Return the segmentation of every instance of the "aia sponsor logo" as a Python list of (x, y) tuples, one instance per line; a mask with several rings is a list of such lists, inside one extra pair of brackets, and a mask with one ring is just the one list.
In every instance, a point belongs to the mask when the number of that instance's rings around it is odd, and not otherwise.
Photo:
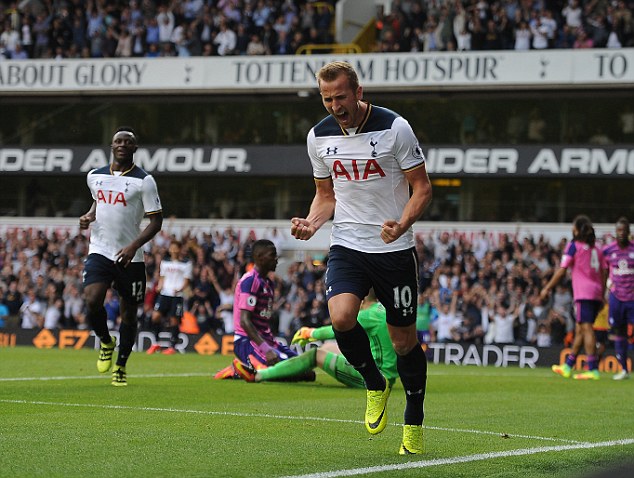
[(333, 164), (334, 179), (344, 179), (350, 181), (366, 180), (372, 176), (377, 175), (384, 178), (386, 174), (375, 159), (370, 160), (364, 161), (353, 160), (349, 162), (350, 164), (346, 167), (342, 161), (336, 160)]
[(101, 203), (113, 205), (121, 204), (125, 207), (128, 206), (123, 192), (97, 190), (97, 203)]

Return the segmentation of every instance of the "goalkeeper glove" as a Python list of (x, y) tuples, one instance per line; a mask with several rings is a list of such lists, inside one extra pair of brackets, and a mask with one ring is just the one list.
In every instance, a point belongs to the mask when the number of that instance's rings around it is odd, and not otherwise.
[(315, 328), (307, 327), (302, 327), (294, 334), (291, 344), (298, 344), (304, 347), (308, 342), (313, 342), (317, 339), (312, 338), (311, 334)]

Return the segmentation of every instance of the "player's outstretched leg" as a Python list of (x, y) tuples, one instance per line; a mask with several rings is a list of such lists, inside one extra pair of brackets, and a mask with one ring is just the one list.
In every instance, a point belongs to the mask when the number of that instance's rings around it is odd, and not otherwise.
[(116, 339), (113, 337), (111, 337), (111, 342), (107, 344), (101, 342), (97, 364), (97, 368), (100, 373), (106, 373), (111, 370), (112, 364), (112, 359), (113, 355), (116, 345)]
[(387, 423), (387, 402), (392, 388), (387, 380), (385, 382), (385, 388), (382, 390), (367, 390), (367, 397), (365, 417), (365, 423), (367, 431), (371, 434), (378, 434), (383, 431)]
[(424, 453), (424, 448), (423, 429), (422, 425), (403, 425), (403, 437), (399, 452), (400, 455), (420, 454)]

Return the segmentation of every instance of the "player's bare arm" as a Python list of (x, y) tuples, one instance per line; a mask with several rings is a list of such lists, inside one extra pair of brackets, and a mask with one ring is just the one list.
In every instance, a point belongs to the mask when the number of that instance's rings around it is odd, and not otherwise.
[(96, 220), (96, 203), (97, 202), (93, 201), (90, 210), (79, 218), (79, 223), (80, 229), (87, 229), (91, 223)]
[(150, 222), (146, 227), (132, 243), (118, 251), (116, 255), (117, 257), (116, 262), (124, 266), (125, 267), (130, 264), (137, 250), (154, 237), (161, 229), (163, 220), (163, 216), (161, 211), (148, 215)]
[(323, 224), (331, 218), (334, 212), (336, 201), (332, 179), (329, 178), (325, 180), (315, 180), (316, 188), (316, 194), (311, 204), (308, 216), (305, 218), (299, 218), (295, 217), (291, 219), (291, 235), (297, 239), (302, 240), (307, 240), (311, 238)]
[(540, 298), (542, 301), (548, 298), (549, 294), (553, 287), (561, 281), (565, 275), (567, 271), (564, 267), (560, 267), (553, 276), (550, 280), (543, 288), (540, 292)]
[[(240, 310), (240, 324), (250, 340), (259, 346), (266, 341), (262, 338), (253, 324), (251, 319), (252, 313), (247, 310)], [(266, 351), (266, 355), (267, 365), (271, 365), (279, 362), (279, 357), (272, 348)]]
[(405, 174), (412, 190), (412, 194), (406, 204), (401, 217), (398, 221), (392, 219), (386, 220), (382, 226), (381, 233), (381, 238), (385, 243), (389, 243), (393, 242), (406, 232), (423, 213), (431, 201), (432, 197), (432, 187), (424, 164), (417, 168), (406, 172)]

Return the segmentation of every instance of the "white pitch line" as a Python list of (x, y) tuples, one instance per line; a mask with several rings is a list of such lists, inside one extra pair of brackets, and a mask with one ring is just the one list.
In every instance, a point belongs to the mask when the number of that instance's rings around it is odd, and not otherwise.
[(467, 429), (449, 428), (441, 427), (426, 426), (423, 428), (427, 429), (450, 432), (461, 433), (475, 434), (499, 436), (507, 436), (510, 438), (520, 438), (534, 440), (549, 441), (576, 444), (586, 443), (580, 441), (561, 438), (547, 437), (513, 434), (502, 434), (498, 432), (484, 431), (481, 430)]
[[(0, 377), (0, 382), (38, 381), (48, 381), (67, 380), (102, 379), (108, 375), (93, 375), (91, 376), (61, 376), (39, 377), (18, 377), (4, 378)], [(178, 374), (145, 374), (139, 375), (135, 374), (135, 378), (142, 378), (185, 377), (210, 376), (212, 375), (209, 373), (182, 373)]]
[[(59, 406), (66, 407), (91, 408), (161, 412), (225, 416), (268, 418), (266, 419), (285, 420), (308, 421), (339, 423), (364, 424), (364, 422), (358, 420), (329, 418), (325, 417), (283, 416), (261, 413), (233, 412), (229, 411), (211, 411), (154, 407), (137, 407), (122, 405), (88, 404), (20, 400), (0, 399), (0, 403), (7, 403), (31, 405)], [(425, 426), (426, 429), (451, 432), (455, 433), (476, 434), (499, 436), (502, 434), (497, 432), (463, 429), (432, 427)], [(535, 440), (560, 442), (578, 444), (584, 442), (557, 438), (523, 435), (505, 434), (510, 438), (519, 438)], [(393, 426), (400, 426), (400, 424), (392, 423)]]
[(326, 472), (322, 472), (299, 475), (290, 475), (281, 478), (334, 478), (385, 472), (426, 468), (436, 466), (457, 464), (518, 456), (523, 456), (549, 452), (556, 452), (579, 449), (587, 449), (629, 445), (634, 444), (634, 438), (592, 443), (582, 443), (567, 445), (531, 448), (512, 450), (441, 459), (427, 460), (380, 466), (338, 470)]
[(234, 412), (228, 411), (212, 411), (170, 408), (156, 407), (137, 407), (121, 405), (87, 404), (39, 401), (17, 400), (0, 399), (0, 403), (7, 403), (31, 405), (59, 406), (66, 407), (91, 408), (142, 411), (179, 413), (205, 415), (231, 416), (240, 417), (252, 417), (288, 420), (314, 421), (327, 422), (350, 423), (361, 424), (361, 421), (318, 417), (309, 417), (289, 416), (275, 415), (260, 413)]

